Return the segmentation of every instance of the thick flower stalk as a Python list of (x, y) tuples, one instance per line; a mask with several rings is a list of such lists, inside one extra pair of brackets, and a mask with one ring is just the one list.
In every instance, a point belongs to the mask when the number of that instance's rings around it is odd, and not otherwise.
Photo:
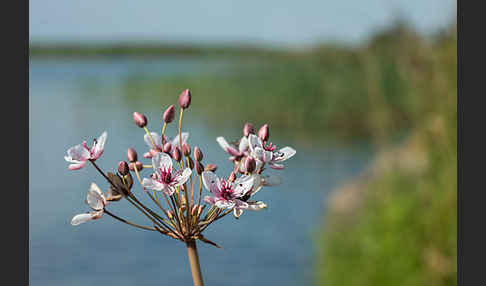
[[(229, 159), (233, 162), (233, 171), (220, 179), (216, 174), (217, 165), (202, 163), (204, 156), (200, 147), (195, 147), (193, 153), (188, 142), (189, 133), (182, 131), (183, 114), (191, 105), (191, 94), (189, 90), (184, 90), (179, 97), (179, 111), (178, 132), (171, 141), (165, 134), (166, 126), (174, 120), (176, 112), (175, 106), (171, 105), (162, 113), (160, 135), (148, 129), (149, 123), (146, 116), (138, 112), (133, 113), (134, 124), (145, 131), (143, 138), (150, 150), (144, 154), (143, 159), (152, 161), (144, 163), (140, 161), (136, 149), (128, 148), (127, 155), (128, 162), (120, 161), (114, 168), (116, 172), (106, 172), (96, 163), (104, 151), (107, 133), (103, 132), (99, 138), (95, 139), (91, 148), (84, 142), (68, 149), (65, 158), (70, 164), (67, 169), (74, 170), (82, 169), (88, 161), (100, 173), (107, 183), (107, 190), (105, 194), (94, 182), (90, 186), (86, 201), (91, 211), (74, 216), (71, 221), (72, 226), (102, 218), (106, 214), (118, 221), (139, 229), (150, 231), (178, 240), (186, 244), (194, 285), (203, 285), (202, 276), (196, 244), (197, 240), (221, 248), (218, 244), (206, 238), (203, 233), (212, 223), (231, 213), (238, 219), (245, 210), (257, 211), (267, 208), (266, 203), (251, 198), (264, 187), (279, 185), (282, 181), (281, 176), (264, 174), (265, 166), (278, 170), (284, 168), (282, 162), (290, 158), (296, 153), (292, 147), (278, 148), (268, 141), (269, 131), (267, 123), (261, 128), (256, 136), (252, 124), (246, 123), (243, 129), (243, 136), (237, 142), (229, 144), (222, 136), (216, 139), (217, 143), (230, 155)], [(127, 201), (149, 220), (147, 225), (136, 224), (111, 212), (106, 208), (123, 199)], [(147, 195), (153, 203), (152, 207), (146, 205), (137, 198), (141, 195)], [(135, 191), (134, 180), (138, 181), (141, 191)], [(209, 195), (202, 194), (204, 188)]]

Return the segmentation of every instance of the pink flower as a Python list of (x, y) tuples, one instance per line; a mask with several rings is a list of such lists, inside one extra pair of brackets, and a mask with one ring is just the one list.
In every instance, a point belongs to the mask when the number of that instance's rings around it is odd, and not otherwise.
[(94, 139), (93, 147), (90, 149), (87, 145), (85, 140), (82, 144), (79, 144), (68, 149), (67, 152), (68, 155), (64, 157), (66, 161), (72, 163), (68, 167), (68, 169), (73, 170), (77, 170), (83, 168), (88, 160), (94, 161), (102, 155), (107, 136), (107, 132), (105, 130), (98, 139)]
[(213, 172), (207, 171), (202, 172), (202, 178), (205, 188), (209, 190), (214, 196), (206, 196), (203, 200), (207, 203), (223, 209), (234, 209), (235, 214), (241, 214), (241, 209), (249, 209), (249, 204), (242, 199), (252, 189), (254, 182), (253, 177), (244, 175), (232, 182), (223, 179), (219, 179)]
[[(148, 134), (144, 134), (144, 141), (151, 149), (147, 152), (142, 155), (146, 158), (152, 158), (155, 154), (163, 151), (171, 155), (173, 150), (177, 146), (179, 146), (179, 135), (177, 135), (171, 142), (164, 134), (164, 138), (162, 140), (161, 136), (154, 132), (149, 132), (155, 142), (156, 148), (155, 150)], [(186, 131), (181, 133), (182, 141), (182, 145), (187, 142), (189, 135)], [(164, 149), (165, 146), (169, 147)]]
[(87, 198), (85, 202), (91, 207), (94, 211), (87, 213), (79, 214), (73, 217), (71, 223), (74, 226), (81, 224), (90, 220), (95, 220), (101, 218), (104, 212), (104, 209), (107, 204), (107, 201), (103, 193), (95, 183), (92, 183), (88, 192)]
[(142, 182), (145, 188), (164, 192), (170, 196), (176, 191), (176, 187), (180, 186), (188, 180), (192, 173), (191, 169), (187, 168), (182, 171), (172, 169), (172, 160), (170, 156), (165, 153), (160, 152), (155, 154), (152, 158), (152, 164), (155, 172), (152, 178), (144, 178)]
[(257, 161), (257, 169), (261, 167), (263, 164), (268, 163), (271, 168), (276, 169), (283, 169), (285, 165), (279, 164), (282, 162), (292, 157), (296, 152), (296, 150), (290, 147), (284, 147), (278, 150), (275, 145), (267, 141), (263, 141), (257, 136), (253, 134), (249, 134), (249, 147), (251, 151), (251, 156), (255, 158), (262, 163), (258, 164)]

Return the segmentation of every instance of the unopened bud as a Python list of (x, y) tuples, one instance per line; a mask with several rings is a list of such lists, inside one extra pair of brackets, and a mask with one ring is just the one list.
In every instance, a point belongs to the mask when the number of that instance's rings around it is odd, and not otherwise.
[(194, 205), (191, 211), (192, 216), (195, 216), (197, 214), (198, 206), (196, 205)]
[(173, 121), (175, 112), (175, 108), (174, 105), (170, 105), (164, 112), (163, 115), (163, 119), (165, 123), (169, 123)]
[(269, 129), (268, 124), (264, 124), (259, 130), (258, 133), (258, 138), (259, 136), (262, 141), (267, 141), (269, 137)]
[(181, 160), (181, 152), (179, 148), (179, 147), (176, 146), (173, 150), (172, 154), (172, 158), (178, 162)]
[(190, 155), (191, 151), (191, 150), (190, 146), (186, 143), (184, 143), (182, 147), (182, 150), (185, 157), (186, 155), (186, 157)]
[(195, 164), (196, 172), (199, 175), (201, 175), (204, 170), (204, 167), (200, 161), (196, 161), (196, 166)]
[(185, 89), (180, 95), (179, 99), (179, 103), (180, 107), (184, 109), (188, 108), (191, 102), (191, 94), (189, 90), (190, 89)]
[(172, 151), (172, 146), (171, 142), (167, 142), (164, 146), (163, 151), (166, 153), (170, 153), (171, 149)]
[(119, 161), (118, 169), (117, 169), (120, 174), (124, 176), (128, 174), (129, 173), (129, 169), (128, 165), (126, 161), (121, 161), (120, 163)]
[(229, 177), (228, 180), (228, 181), (233, 182), (236, 180), (236, 174), (233, 172), (232, 172)]
[(198, 211), (197, 216), (201, 216), (199, 215), (201, 214), (203, 210), (203, 206), (200, 205), (198, 208)]
[(203, 157), (203, 154), (199, 147), (196, 146), (194, 149), (194, 157), (196, 161), (202, 161)]
[(252, 173), (255, 170), (256, 166), (256, 162), (254, 158), (249, 156), (247, 156), (245, 162), (245, 168), (248, 173)]
[(188, 166), (191, 170), (194, 169), (194, 160), (193, 162), (192, 158), (188, 157), (188, 165), (190, 166)]
[(139, 171), (143, 169), (143, 165), (142, 162), (138, 161), (137, 162), (129, 164), (129, 169), (132, 171), (134, 171), (134, 164), (137, 169)]
[(243, 132), (244, 136), (247, 137), (250, 135), (248, 134), (254, 134), (254, 129), (252, 124), (250, 123), (246, 123), (244, 127)]
[(138, 158), (137, 153), (134, 148), (129, 148), (127, 152), (127, 158), (129, 162), (136, 162)]
[(141, 128), (145, 127), (147, 125), (147, 121), (146, 116), (138, 112), (134, 112), (133, 115), (133, 119), (136, 125)]
[(217, 167), (215, 164), (209, 164), (205, 167), (205, 171), (209, 171), (213, 172), (216, 171)]

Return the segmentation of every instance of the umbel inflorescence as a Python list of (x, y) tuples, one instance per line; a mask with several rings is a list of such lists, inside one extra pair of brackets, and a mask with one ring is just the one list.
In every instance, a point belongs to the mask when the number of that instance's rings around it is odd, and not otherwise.
[[(183, 114), (191, 104), (191, 93), (187, 88), (179, 97), (180, 109), (178, 127), (178, 133), (172, 140), (165, 135), (166, 126), (175, 119), (175, 105), (169, 106), (163, 114), (163, 123), (160, 134), (148, 130), (146, 116), (135, 111), (133, 118), (136, 125), (145, 131), (144, 140), (150, 149), (142, 156), (147, 160), (151, 159), (151, 165), (142, 163), (139, 159), (137, 153), (133, 148), (129, 148), (127, 154), (128, 164), (125, 160), (118, 163), (117, 171), (105, 173), (96, 163), (103, 153), (108, 132), (103, 132), (99, 138), (95, 139), (91, 147), (85, 142), (69, 148), (65, 160), (72, 164), (67, 167), (71, 170), (82, 169), (88, 162), (110, 183), (106, 194), (93, 182), (89, 188), (86, 203), (93, 211), (74, 216), (70, 224), (75, 225), (101, 218), (105, 213), (119, 221), (140, 229), (154, 231), (189, 244), (197, 240), (219, 247), (217, 244), (205, 238), (202, 233), (212, 223), (231, 213), (237, 218), (241, 216), (245, 210), (260, 210), (268, 207), (264, 202), (254, 200), (253, 196), (264, 187), (270, 187), (281, 183), (281, 176), (263, 174), (267, 166), (273, 169), (279, 170), (284, 168), (283, 162), (293, 156), (296, 152), (292, 147), (286, 147), (279, 149), (269, 141), (269, 128), (267, 124), (263, 125), (256, 135), (250, 122), (245, 124), (242, 138), (233, 144), (228, 143), (222, 136), (216, 139), (220, 146), (230, 155), (229, 159), (233, 164), (233, 170), (228, 176), (219, 178), (215, 173), (217, 168), (214, 164), (203, 165), (203, 153), (198, 146), (191, 150), (188, 140), (190, 134), (182, 131)], [(124, 198), (150, 220), (148, 225), (135, 224), (108, 211), (107, 206)], [(145, 193), (159, 210), (153, 210), (141, 202), (137, 197), (141, 193), (134, 190), (134, 181), (131, 171)], [(201, 199), (203, 186), (211, 194)], [(143, 175), (144, 170), (153, 170)]]

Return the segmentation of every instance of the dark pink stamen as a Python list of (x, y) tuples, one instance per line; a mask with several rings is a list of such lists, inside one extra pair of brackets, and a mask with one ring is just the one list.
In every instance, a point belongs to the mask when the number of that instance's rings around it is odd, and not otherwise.
[(273, 151), (278, 147), (275, 145), (273, 145), (270, 141), (268, 145), (266, 141), (264, 141), (262, 145), (263, 145), (263, 149), (267, 151)]
[(159, 177), (160, 177), (159, 181), (163, 183), (168, 184), (172, 182), (172, 175), (170, 170), (168, 169), (160, 169), (159, 173)]
[(82, 144), (85, 149), (89, 151), (90, 155), (93, 155), (94, 151), (94, 147), (97, 143), (97, 141), (98, 140), (94, 139), (93, 149), (92, 147), (91, 151), (86, 142), (87, 141), (83, 141)]
[(230, 182), (228, 182), (223, 179), (221, 179), (221, 197), (227, 200), (232, 199), (232, 191), (233, 193), (232, 187), (232, 183)]

